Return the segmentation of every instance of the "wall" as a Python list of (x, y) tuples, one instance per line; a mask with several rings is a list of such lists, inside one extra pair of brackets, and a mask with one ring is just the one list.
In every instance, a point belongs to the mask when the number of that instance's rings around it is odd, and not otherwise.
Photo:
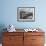
[[(32, 28), (30, 27), (35, 28), (39, 27), (46, 28), (46, 20), (45, 22), (46, 18), (46, 7), (45, 3), (46, 5), (46, 0), (0, 0), (0, 13), (1, 11), (0, 18), (0, 25), (3, 25), (3, 27), (6, 26), (10, 25), (8, 24), (12, 24), (17, 28), (22, 28), (20, 29), (26, 28), (30, 28), (28, 27)], [(30, 7), (35, 7), (35, 22), (18, 22), (17, 19), (17, 7), (25, 7), (23, 6), (27, 7), (25, 6)]]

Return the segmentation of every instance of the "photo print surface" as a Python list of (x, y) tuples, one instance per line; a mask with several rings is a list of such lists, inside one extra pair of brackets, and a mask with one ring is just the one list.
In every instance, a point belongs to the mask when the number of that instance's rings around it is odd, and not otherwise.
[(17, 12), (17, 20), (20, 21), (26, 21), (24, 22), (29, 21), (34, 21), (35, 19), (35, 7), (18, 7)]

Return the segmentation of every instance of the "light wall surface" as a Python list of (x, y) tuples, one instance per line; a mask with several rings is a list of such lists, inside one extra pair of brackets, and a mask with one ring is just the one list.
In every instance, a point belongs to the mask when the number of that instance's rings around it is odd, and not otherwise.
[[(0, 0), (0, 28), (1, 26), (0, 30), (2, 27), (6, 27), (10, 24), (12, 24), (16, 27), (15, 28), (19, 29), (18, 28), (20, 29), (29, 28), (35, 28), (40, 27), (41, 28), (46, 29), (46, 0)], [(17, 19), (17, 7), (35, 7), (35, 22), (18, 22)], [(46, 30), (43, 30), (45, 31), (46, 31)]]

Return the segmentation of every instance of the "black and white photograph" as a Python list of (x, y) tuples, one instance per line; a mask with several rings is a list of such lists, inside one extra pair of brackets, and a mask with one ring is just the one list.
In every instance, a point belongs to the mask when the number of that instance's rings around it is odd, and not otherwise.
[(18, 21), (22, 21), (26, 22), (27, 21), (32, 22), (30, 21), (35, 21), (35, 7), (18, 7), (17, 10), (17, 19)]

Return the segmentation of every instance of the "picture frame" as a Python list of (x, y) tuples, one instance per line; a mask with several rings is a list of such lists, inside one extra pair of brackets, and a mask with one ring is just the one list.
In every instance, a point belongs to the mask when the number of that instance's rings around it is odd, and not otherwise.
[(35, 7), (17, 7), (17, 21), (26, 22), (34, 22), (35, 20)]

